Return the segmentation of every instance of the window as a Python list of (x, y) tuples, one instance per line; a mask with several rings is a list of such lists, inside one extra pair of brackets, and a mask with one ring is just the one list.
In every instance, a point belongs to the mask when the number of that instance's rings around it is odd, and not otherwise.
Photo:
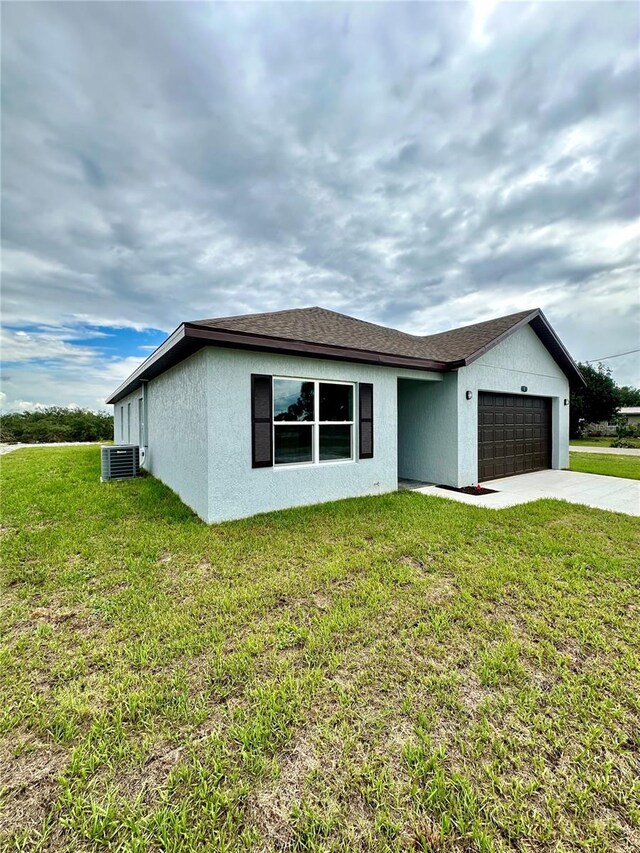
[(350, 383), (326, 382), (315, 380), (283, 378), (273, 378), (273, 391), (274, 463), (282, 465), (353, 460), (353, 426), (354, 386)]
[(138, 415), (139, 437), (139, 443), (140, 447), (144, 447), (146, 443), (145, 441), (144, 428), (144, 401), (141, 396), (138, 400)]
[(124, 440), (124, 406), (120, 405), (120, 439), (122, 443)]
[(131, 405), (130, 401), (127, 405), (127, 441), (130, 445), (131, 441)]

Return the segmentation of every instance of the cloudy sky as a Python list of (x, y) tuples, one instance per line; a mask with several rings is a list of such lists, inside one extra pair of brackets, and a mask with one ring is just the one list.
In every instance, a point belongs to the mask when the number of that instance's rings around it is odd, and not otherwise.
[[(275, 4), (4, 2), (2, 8), (2, 339), (4, 408), (56, 403), (100, 407), (105, 396), (182, 320), (317, 304), (422, 335), (540, 305), (577, 359), (593, 359), (639, 347), (640, 6), (635, 3), (477, 3)], [(609, 361), (617, 381), (640, 384), (637, 355)]]

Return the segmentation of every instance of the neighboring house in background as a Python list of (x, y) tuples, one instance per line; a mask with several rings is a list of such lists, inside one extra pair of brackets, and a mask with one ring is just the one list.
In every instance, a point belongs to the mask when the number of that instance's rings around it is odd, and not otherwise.
[(619, 415), (628, 427), (635, 427), (640, 426), (640, 407), (623, 407), (613, 414), (611, 421), (606, 421), (584, 424), (584, 433), (587, 435), (600, 436), (614, 436), (618, 434), (618, 425), (617, 420)]
[(174, 490), (205, 521), (216, 522), (289, 507), (396, 490), (399, 477), (459, 487), (502, 476), (568, 466), (569, 386), (584, 382), (578, 369), (539, 308), (433, 335), (415, 336), (317, 307), (183, 323), (106, 401), (115, 405), (115, 443), (138, 443), (144, 450), (144, 467)]
[(640, 426), (640, 406), (633, 407), (623, 407), (619, 409), (619, 414), (626, 418), (628, 426)]

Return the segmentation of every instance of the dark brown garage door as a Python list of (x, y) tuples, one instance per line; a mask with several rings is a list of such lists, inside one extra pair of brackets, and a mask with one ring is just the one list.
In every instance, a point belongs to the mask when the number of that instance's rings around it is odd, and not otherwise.
[(545, 398), (484, 392), (480, 392), (478, 403), (478, 476), (481, 481), (551, 468), (551, 415), (550, 400)]

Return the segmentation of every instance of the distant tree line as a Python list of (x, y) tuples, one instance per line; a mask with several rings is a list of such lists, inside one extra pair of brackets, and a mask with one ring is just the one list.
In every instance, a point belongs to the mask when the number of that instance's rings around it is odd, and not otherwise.
[[(640, 406), (640, 389), (629, 386), (618, 386), (612, 378), (610, 369), (600, 363), (597, 367), (584, 363), (577, 364), (586, 382), (586, 387), (576, 388), (571, 391), (570, 428), (571, 436), (575, 438), (580, 436), (583, 424), (615, 421), (616, 413), (620, 407)], [(620, 424), (619, 434), (632, 433), (633, 429), (625, 429), (624, 424)]]
[(33, 443), (87, 441), (101, 441), (113, 439), (113, 416), (106, 412), (97, 412), (85, 409), (57, 407), (44, 407), (29, 411), (0, 415), (0, 441), (8, 443)]

